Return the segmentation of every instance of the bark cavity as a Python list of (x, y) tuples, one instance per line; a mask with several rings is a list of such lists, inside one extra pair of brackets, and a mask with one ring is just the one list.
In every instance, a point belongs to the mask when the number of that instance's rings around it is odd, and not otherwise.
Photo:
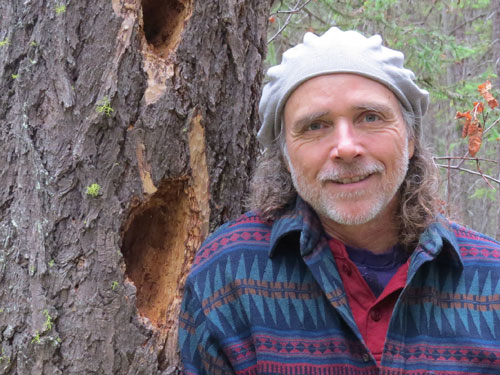
[(152, 46), (154, 51), (162, 57), (167, 57), (170, 51), (179, 43), (181, 34), (184, 27), (184, 21), (190, 13), (191, 3), (187, 0), (142, 0), (144, 31), (147, 42)]
[(144, 202), (136, 199), (133, 203), (122, 233), (122, 252), (125, 258), (126, 276), (136, 286), (136, 306), (141, 316), (148, 318), (151, 323), (165, 332), (164, 360), (168, 363), (173, 360), (168, 353), (176, 353), (177, 333), (177, 317), (182, 295), (182, 288), (195, 252), (209, 232), (210, 207), (209, 178), (206, 159), (205, 134), (201, 115), (193, 111), (189, 119), (189, 133), (190, 175), (160, 182), (158, 189), (153, 185), (150, 168), (145, 159), (143, 146), (140, 142), (136, 148), (139, 169), (145, 196)]
[(142, 18), (144, 36), (142, 52), (143, 58), (144, 69), (148, 76), (148, 86), (144, 95), (146, 103), (149, 104), (156, 102), (166, 89), (166, 80), (170, 78), (173, 74), (173, 68), (170, 57), (180, 43), (182, 33), (187, 20), (191, 17), (192, 11), (192, 0), (141, 0), (143, 19)]
[(123, 246), (122, 251), (125, 259), (126, 275), (136, 285), (136, 305), (141, 315), (149, 319), (153, 325), (159, 328), (165, 327), (166, 322), (167, 310), (175, 299), (182, 268), (184, 261), (184, 252), (185, 242), (188, 237), (188, 229), (187, 222), (190, 216), (188, 180), (184, 178), (165, 182), (159, 188), (148, 200), (138, 205), (132, 209), (123, 232)]

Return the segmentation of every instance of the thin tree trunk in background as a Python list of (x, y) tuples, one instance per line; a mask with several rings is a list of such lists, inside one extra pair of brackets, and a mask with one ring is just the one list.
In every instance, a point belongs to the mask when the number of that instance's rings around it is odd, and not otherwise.
[[(445, 197), (447, 205), (446, 210), (447, 215), (452, 218), (459, 221), (463, 221), (463, 213), (462, 213), (464, 202), (460, 199), (456, 199), (457, 193), (459, 196), (460, 190), (458, 187), (462, 180), (462, 179), (457, 180), (453, 171), (448, 170), (443, 178), (443, 183), (446, 187)], [(445, 35), (449, 35), (456, 26), (456, 16), (448, 11), (447, 7), (443, 7), (441, 11), (441, 17), (442, 33)], [(445, 81), (445, 86), (452, 86), (458, 79), (459, 71), (458, 67), (452, 65), (447, 67), (446, 71), (446, 75), (442, 75)], [(444, 138), (447, 142), (446, 149), (451, 151), (451, 144), (455, 138), (455, 133), (453, 127), (444, 127)], [(449, 110), (449, 117), (452, 118), (456, 112), (456, 108), (450, 107)], [(435, 138), (435, 133), (430, 136)]]
[[(492, 10), (493, 14), (492, 21), (493, 25), (492, 34), (492, 45), (493, 57), (494, 65), (497, 76), (495, 86), (497, 89), (497, 93), (500, 86), (500, 2), (492, 2)], [(496, 210), (492, 211), (495, 213), (496, 212), (496, 220), (497, 226), (496, 239), (500, 241), (500, 187), (497, 188), (496, 203)], [(497, 142), (497, 158), (498, 164), (497, 175), (500, 180), (500, 142)], [(495, 220), (495, 217), (490, 219)]]
[(210, 229), (242, 212), (247, 183), (257, 152), (254, 137), (258, 122), (256, 103), (260, 94), (262, 56), (265, 50), (268, 3), (254, 0), (135, 0), (51, 2), (28, 0), (24, 2), (0, 2), (0, 161), (0, 374), (175, 374), (179, 366), (176, 345), (178, 308), (184, 280), (194, 252)]

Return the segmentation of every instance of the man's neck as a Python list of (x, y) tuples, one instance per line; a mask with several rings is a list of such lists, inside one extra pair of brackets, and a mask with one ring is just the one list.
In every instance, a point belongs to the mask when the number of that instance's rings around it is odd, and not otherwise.
[(383, 253), (398, 243), (398, 227), (395, 216), (395, 209), (389, 208), (370, 221), (364, 224), (356, 225), (346, 225), (337, 223), (327, 218), (320, 217), (321, 222), (326, 232), (331, 236), (341, 241), (345, 244), (354, 247), (366, 249), (376, 254)]

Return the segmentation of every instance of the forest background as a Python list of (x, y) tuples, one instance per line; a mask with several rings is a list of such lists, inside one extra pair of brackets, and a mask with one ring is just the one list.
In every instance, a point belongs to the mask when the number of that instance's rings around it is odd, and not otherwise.
[[(361, 1), (351, 0), (316, 0), (304, 1), (291, 0), (276, 3), (271, 12), (268, 38), (269, 43), (266, 64), (273, 65), (280, 62), (282, 52), (299, 42), (306, 31), (322, 33), (334, 24), (344, 30), (355, 29), (368, 36), (380, 33), (386, 46), (405, 52), (405, 65), (415, 72), (418, 85), (430, 92), (430, 107), (424, 122), (424, 137), (434, 154), (436, 164), (440, 166), (440, 189), (444, 205), (443, 210), (451, 218), (500, 240), (500, 128), (498, 121), (500, 114), (498, 107), (493, 110), (489, 109), (484, 128), (489, 130), (484, 134), (481, 149), (474, 159), (468, 153), (467, 139), (461, 137), (464, 120), (456, 120), (457, 112), (473, 111), (474, 103), (483, 100), (478, 91), (478, 86), (488, 80), (492, 82), (494, 96), (500, 90), (500, 50), (500, 2), (487, 0), (451, 0), (447, 1), (429, 0), (424, 1), (372, 0)], [(478, 115), (479, 120), (483, 121), (482, 115)]]
[[(259, 151), (255, 136), (260, 125), (257, 108), (265, 68), (280, 61), (282, 52), (300, 41), (305, 31), (323, 32), (332, 26), (358, 30), (368, 36), (381, 33), (386, 46), (406, 52), (406, 65), (416, 73), (418, 84), (431, 93), (431, 107), (426, 118), (425, 137), (441, 170), (441, 190), (445, 213), (460, 222), (500, 240), (500, 175), (499, 108), (491, 109), (477, 86), (491, 80), (495, 97), (500, 85), (500, 0), (365, 0), (287, 0), (271, 2), (260, 0), (27, 0), (0, 2), (0, 262), (0, 375), (64, 374), (135, 375), (167, 375), (180, 373), (177, 343), (178, 312), (185, 280), (197, 248), (212, 229), (244, 212), (248, 183)], [(464, 119), (456, 120), (456, 112), (466, 113), (484, 129), (481, 147), (475, 156), (468, 155), (468, 139), (461, 138)], [(482, 113), (475, 102), (484, 103)]]

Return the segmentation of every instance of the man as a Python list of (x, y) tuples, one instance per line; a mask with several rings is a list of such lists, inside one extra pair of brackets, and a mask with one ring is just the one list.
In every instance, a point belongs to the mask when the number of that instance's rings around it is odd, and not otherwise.
[(403, 54), (383, 47), (379, 36), (367, 38), (356, 32), (332, 28), (320, 37), (307, 32), (302, 43), (284, 53), (281, 64), (270, 69), (260, 104), (260, 112), (263, 124), (258, 136), (265, 149), (254, 178), (251, 198), (254, 210), (223, 226), (208, 239), (197, 254), (186, 287), (180, 318), (179, 343), (185, 374), (500, 374), (500, 244), (492, 239), (450, 222), (437, 214), (435, 172), (431, 159), (422, 145), (422, 118), (428, 106), (428, 93), (413, 82), (414, 74), (403, 67)]

